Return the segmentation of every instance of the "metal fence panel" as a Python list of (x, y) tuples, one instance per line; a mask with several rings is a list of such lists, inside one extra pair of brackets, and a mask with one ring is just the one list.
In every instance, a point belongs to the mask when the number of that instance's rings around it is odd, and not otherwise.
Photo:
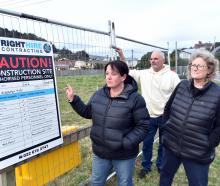
[[(134, 40), (120, 36), (112, 36), (112, 32), (106, 32), (88, 28), (78, 26), (34, 16), (0, 9), (0, 37), (8, 37), (48, 41), (53, 44), (53, 48), (55, 64), (57, 68), (57, 74), (58, 88), (62, 121), (62, 126), (74, 125), (80, 128), (89, 121), (85, 120), (81, 120), (71, 109), (66, 101), (64, 89), (66, 83), (74, 83), (74, 85), (77, 89), (77, 93), (81, 94), (85, 93), (87, 95), (83, 95), (83, 101), (88, 101), (90, 95), (98, 88), (104, 84), (102, 73), (103, 65), (107, 63), (109, 60), (116, 59), (117, 55), (114, 50), (110, 47), (112, 44), (112, 37), (114, 37), (114, 44), (123, 49), (129, 66), (133, 68), (140, 62), (144, 55), (153, 51), (154, 50), (161, 50), (165, 52), (166, 57), (169, 53), (166, 48)], [(86, 179), (89, 179), (89, 175), (91, 174), (91, 144), (89, 138), (87, 137), (80, 140), (81, 147), (82, 165), (75, 170), (71, 170), (65, 177), (60, 177), (48, 185), (76, 185)], [(179, 67), (177, 71), (181, 73), (181, 74), (186, 73), (186, 67)], [(93, 74), (93, 76), (80, 78), (75, 75), (86, 74)], [(78, 87), (78, 82), (81, 82), (80, 87)], [(146, 59), (145, 64), (150, 62)], [(158, 180), (158, 174), (156, 177)]]

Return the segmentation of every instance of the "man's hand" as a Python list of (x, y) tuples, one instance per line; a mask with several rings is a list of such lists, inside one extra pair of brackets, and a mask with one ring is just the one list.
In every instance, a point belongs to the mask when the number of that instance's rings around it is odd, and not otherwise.
[(118, 54), (120, 58), (121, 61), (126, 62), (125, 56), (124, 55), (122, 49), (117, 47), (116, 49), (115, 47), (115, 50)]

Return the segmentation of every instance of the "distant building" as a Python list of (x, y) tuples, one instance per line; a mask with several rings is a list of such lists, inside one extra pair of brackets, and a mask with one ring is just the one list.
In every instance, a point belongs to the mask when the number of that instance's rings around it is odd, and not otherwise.
[(74, 69), (75, 67), (75, 69), (79, 69), (86, 68), (86, 62), (85, 61), (81, 61), (77, 60), (79, 61), (75, 61)]
[(212, 48), (213, 44), (211, 43), (202, 43), (202, 41), (199, 41), (198, 43), (194, 45), (194, 48), (197, 49), (202, 48), (210, 50)]
[(55, 69), (58, 70), (68, 70), (74, 67), (75, 63), (75, 61), (67, 59), (68, 58), (62, 58), (57, 61), (55, 61)]
[(185, 59), (189, 59), (190, 58), (190, 54), (183, 51), (180, 51), (179, 56), (180, 58)]
[(189, 59), (191, 55), (195, 50), (194, 48), (187, 48), (185, 49), (181, 49), (179, 53), (179, 57), (183, 59)]

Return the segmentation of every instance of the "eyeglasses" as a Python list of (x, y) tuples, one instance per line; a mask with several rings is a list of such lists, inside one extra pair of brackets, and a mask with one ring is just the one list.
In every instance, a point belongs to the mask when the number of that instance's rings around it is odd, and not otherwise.
[(198, 65), (194, 64), (190, 64), (190, 68), (193, 69), (202, 70), (208, 66), (203, 65), (199, 65), (198, 63)]

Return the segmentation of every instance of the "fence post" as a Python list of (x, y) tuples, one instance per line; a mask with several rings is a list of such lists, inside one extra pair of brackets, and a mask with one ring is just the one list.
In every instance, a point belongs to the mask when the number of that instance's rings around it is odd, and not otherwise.
[(1, 174), (0, 175), (0, 186), (6, 186), (7, 185), (6, 172), (5, 172)]
[(167, 53), (168, 57), (167, 55), (168, 59), (167, 57), (168, 61), (169, 68), (171, 68), (170, 61), (169, 46), (169, 42), (167, 42), (168, 50), (167, 48)]
[(175, 43), (175, 68), (177, 75), (178, 73), (178, 55), (177, 44), (177, 40)]
[(1, 174), (0, 175), (0, 186), (16, 186), (15, 175), (15, 169), (14, 169), (9, 172), (4, 172)]
[(2, 184), (3, 181), (2, 178), (2, 174), (0, 174), (0, 186), (3, 186), (3, 182)]

